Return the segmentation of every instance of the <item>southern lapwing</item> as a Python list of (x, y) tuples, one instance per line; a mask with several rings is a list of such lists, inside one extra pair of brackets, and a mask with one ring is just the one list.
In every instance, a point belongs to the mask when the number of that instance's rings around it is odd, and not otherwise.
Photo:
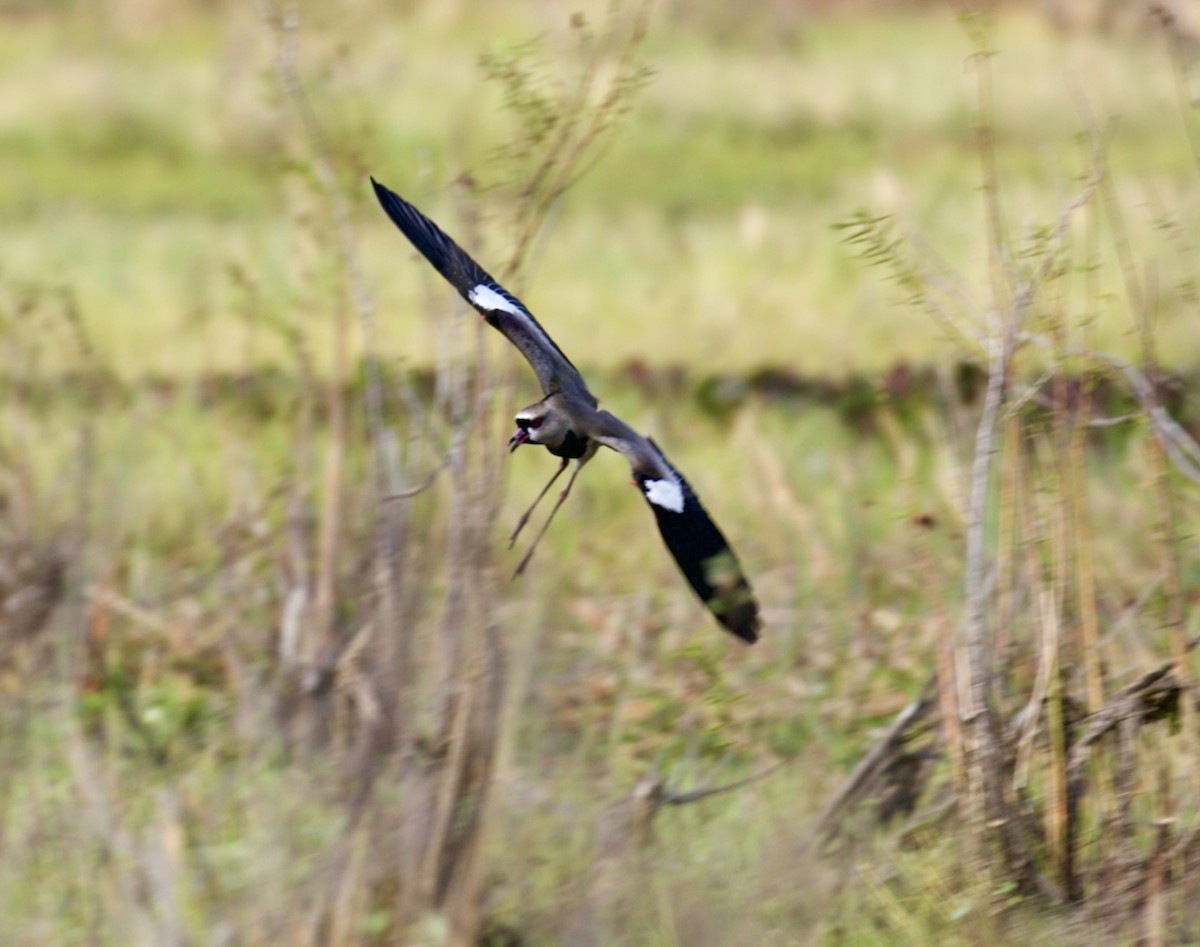
[(511, 451), (523, 444), (540, 444), (562, 460), (557, 470), (518, 523), (510, 538), (510, 549), (534, 509), (572, 459), (576, 466), (541, 530), (516, 569), (519, 576), (581, 470), (603, 445), (621, 453), (631, 466), (634, 480), (652, 509), (664, 541), (687, 581), (723, 626), (749, 644), (757, 640), (760, 627), (758, 608), (751, 588), (731, 547), (705, 510), (687, 481), (668, 461), (656, 445), (599, 405), (578, 371), (522, 303), (502, 287), (435, 224), (413, 206), (371, 178), (375, 193), (387, 215), (442, 276), (494, 327), (518, 349), (531, 365), (546, 397), (515, 414), (516, 429), (509, 441)]

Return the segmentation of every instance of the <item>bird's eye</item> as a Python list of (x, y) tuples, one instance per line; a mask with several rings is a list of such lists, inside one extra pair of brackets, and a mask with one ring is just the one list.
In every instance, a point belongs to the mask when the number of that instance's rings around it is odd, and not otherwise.
[(529, 420), (529, 427), (533, 429), (537, 429), (541, 427), (544, 421), (544, 417), (540, 417)]

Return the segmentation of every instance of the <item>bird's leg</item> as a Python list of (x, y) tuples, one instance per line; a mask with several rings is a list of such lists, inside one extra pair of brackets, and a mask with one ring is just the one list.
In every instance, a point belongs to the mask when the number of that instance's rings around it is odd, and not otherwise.
[(510, 537), (508, 549), (512, 548), (519, 534), (525, 526), (534, 510), (569, 463), (566, 458), (562, 458), (560, 465), (530, 506), (520, 517)]
[(583, 461), (577, 461), (575, 468), (545, 522), (515, 570), (512, 579), (516, 578), (522, 574), (533, 554), (537, 545), (546, 532), (556, 513), (567, 497), (575, 480), (583, 466)]

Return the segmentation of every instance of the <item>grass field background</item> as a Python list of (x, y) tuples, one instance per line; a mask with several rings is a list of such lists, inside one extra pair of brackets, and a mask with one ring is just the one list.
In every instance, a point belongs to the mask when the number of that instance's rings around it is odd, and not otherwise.
[[(900, 17), (815, 17), (780, 37), (765, 25), (722, 38), (683, 18), (652, 30), (643, 59), (655, 73), (605, 158), (580, 182), (545, 234), (527, 301), (550, 321), (562, 347), (588, 366), (611, 367), (632, 359), (744, 369), (782, 365), (805, 373), (836, 374), (946, 356), (934, 327), (899, 308), (881, 280), (870, 279), (829, 229), (859, 207), (896, 217), (978, 285), (985, 258), (972, 123), (974, 71), (962, 30), (950, 12), (936, 9)], [(272, 87), (271, 42), (249, 5), (222, 7), (223, 15), (115, 25), (81, 6), (66, 5), (60, 15), (7, 22), (0, 79), (0, 204), (9, 236), (6, 269), (15, 278), (69, 283), (98, 342), (125, 374), (238, 369), (280, 358), (268, 339), (252, 339), (236, 319), (229, 267), (249, 268), (281, 311), (301, 277), (292, 222), (307, 211), (289, 197), (289, 124)], [(517, 133), (496, 85), (485, 82), (478, 59), (541, 38), (549, 75), (566, 74), (572, 58), (567, 16), (531, 4), (445, 14), (423, 4), (400, 16), (368, 5), (337, 17), (318, 5), (305, 13), (303, 59), (316, 105), (331, 136), (351, 139), (361, 167), (445, 219), (448, 183), (466, 170), (485, 185), (505, 178), (494, 154)], [(1074, 194), (1088, 156), (1079, 139), (1090, 123), (1112, 128), (1111, 162), (1138, 242), (1153, 246), (1164, 290), (1188, 275), (1157, 226), (1192, 217), (1194, 159), (1180, 127), (1177, 88), (1161, 42), (1152, 37), (1059, 37), (1035, 16), (1004, 18), (995, 36), (997, 160), (1014, 229), (1046, 222)], [(432, 358), (430, 335), (412, 313), (422, 291), (422, 270), (399, 266), (408, 253), (387, 230), (362, 179), (349, 182), (373, 287), (379, 295), (384, 352), (422, 365)], [(1187, 319), (1169, 299), (1159, 314), (1164, 351), (1186, 362)], [(485, 258), (500, 259), (507, 238), (502, 218), (486, 228)], [(1102, 341), (1118, 344), (1130, 328), (1119, 313), (1101, 317)], [(1119, 294), (1118, 269), (1109, 266), (1105, 288)], [(320, 340), (320, 319), (304, 324)]]
[[(373, 204), (368, 173), (418, 204), (498, 271), (513, 238), (515, 163), (504, 156), (521, 128), (479, 60), (531, 44), (547, 82), (579, 65), (572, 14), (603, 24), (605, 3), (301, 3), (297, 64), (336, 162), (377, 313), (377, 348), (356, 329), (326, 200), (272, 65), (276, 41), (253, 5), (125, 3), (0, 6), (0, 309), (3, 355), (3, 592), (29, 556), (63, 564), (50, 614), (23, 638), (9, 609), (0, 733), (0, 940), (12, 944), (456, 943), (445, 918), (394, 916), (385, 862), (404, 840), (353, 834), (338, 755), (300, 752), (281, 721), (289, 687), (276, 666), (289, 586), (314, 567), (305, 549), (324, 516), (334, 390), (351, 405), (339, 496), (347, 512), (339, 580), (349, 589), (360, 550), (369, 546), (371, 459), (360, 404), (365, 351), (383, 367), (393, 423), (414, 479), (436, 466), (436, 446), (397, 391), (476, 345), (475, 324)], [(542, 452), (520, 450), (496, 469), (502, 512), (483, 540), (490, 616), (512, 665), (482, 883), (493, 944), (1091, 943), (1094, 921), (996, 887), (967, 870), (959, 833), (934, 827), (919, 846), (871, 836), (831, 865), (800, 845), (823, 800), (930, 676), (941, 622), (961, 619), (970, 443), (977, 406), (955, 389), (956, 365), (977, 356), (844, 239), (853, 214), (886, 215), (985, 311), (992, 285), (976, 129), (978, 65), (962, 22), (941, 5), (865, 13), (747, 4), (742, 18), (708, 4), (655, 10), (639, 60), (653, 72), (596, 163), (552, 213), (516, 289), (610, 408), (663, 445), (734, 541), (761, 597), (767, 632), (753, 650), (724, 639), (679, 579), (614, 453), (592, 463), (522, 580), (508, 583), (507, 529), (554, 465)], [(1060, 34), (1020, 5), (993, 22), (994, 152), (1012, 244), (1032, 246), (1080, 190), (1100, 130), (1162, 362), (1181, 376), (1180, 412), (1195, 412), (1198, 159), (1188, 142), (1190, 79), (1176, 77), (1159, 34)], [(1082, 487), (1092, 511), (1108, 677), (1117, 688), (1168, 653), (1153, 457), (1118, 432), (1087, 455)], [(1137, 361), (1143, 354), (1108, 221), (1085, 221), (1039, 317), (1095, 348)], [(606, 814), (649, 772), (679, 790), (731, 781), (786, 760), (784, 768), (740, 791), (659, 814), (654, 845), (633, 852), (605, 847)], [(414, 575), (438, 594), (455, 588), (451, 489), (440, 483), (413, 504)], [(503, 396), (475, 449), (499, 457), (512, 411), (538, 397), (524, 367), (497, 337), (480, 336)], [(927, 398), (888, 400), (900, 365), (928, 381)], [(1181, 536), (1196, 528), (1196, 499), (1184, 489), (1176, 515)], [(1145, 775), (1139, 802), (1149, 814), (1166, 768)], [(341, 376), (335, 354), (339, 318), (353, 326)], [(384, 787), (372, 805), (403, 809), (403, 791)], [(1195, 599), (1196, 566), (1183, 557), (1184, 601)], [(349, 597), (334, 610), (351, 624), (361, 603)], [(332, 712), (331, 739), (354, 728)], [(790, 385), (773, 395), (766, 372)], [(344, 837), (348, 862), (329, 858)]]

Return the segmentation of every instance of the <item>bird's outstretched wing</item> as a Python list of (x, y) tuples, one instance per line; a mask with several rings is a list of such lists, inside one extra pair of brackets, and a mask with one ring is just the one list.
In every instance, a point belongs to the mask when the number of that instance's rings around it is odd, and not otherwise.
[(723, 626), (748, 644), (757, 641), (761, 626), (757, 603), (752, 589), (730, 545), (708, 514), (688, 482), (667, 460), (653, 440), (643, 437), (608, 411), (596, 411), (594, 428), (588, 434), (601, 443), (623, 454), (629, 462), (636, 482), (652, 510), (665, 543), (691, 587)]
[(375, 193), (384, 211), (415, 247), (454, 288), (522, 353), (533, 369), (546, 395), (556, 391), (566, 391), (584, 398), (594, 406), (596, 402), (579, 373), (520, 300), (503, 288), (441, 229), (411, 204), (371, 178)]

